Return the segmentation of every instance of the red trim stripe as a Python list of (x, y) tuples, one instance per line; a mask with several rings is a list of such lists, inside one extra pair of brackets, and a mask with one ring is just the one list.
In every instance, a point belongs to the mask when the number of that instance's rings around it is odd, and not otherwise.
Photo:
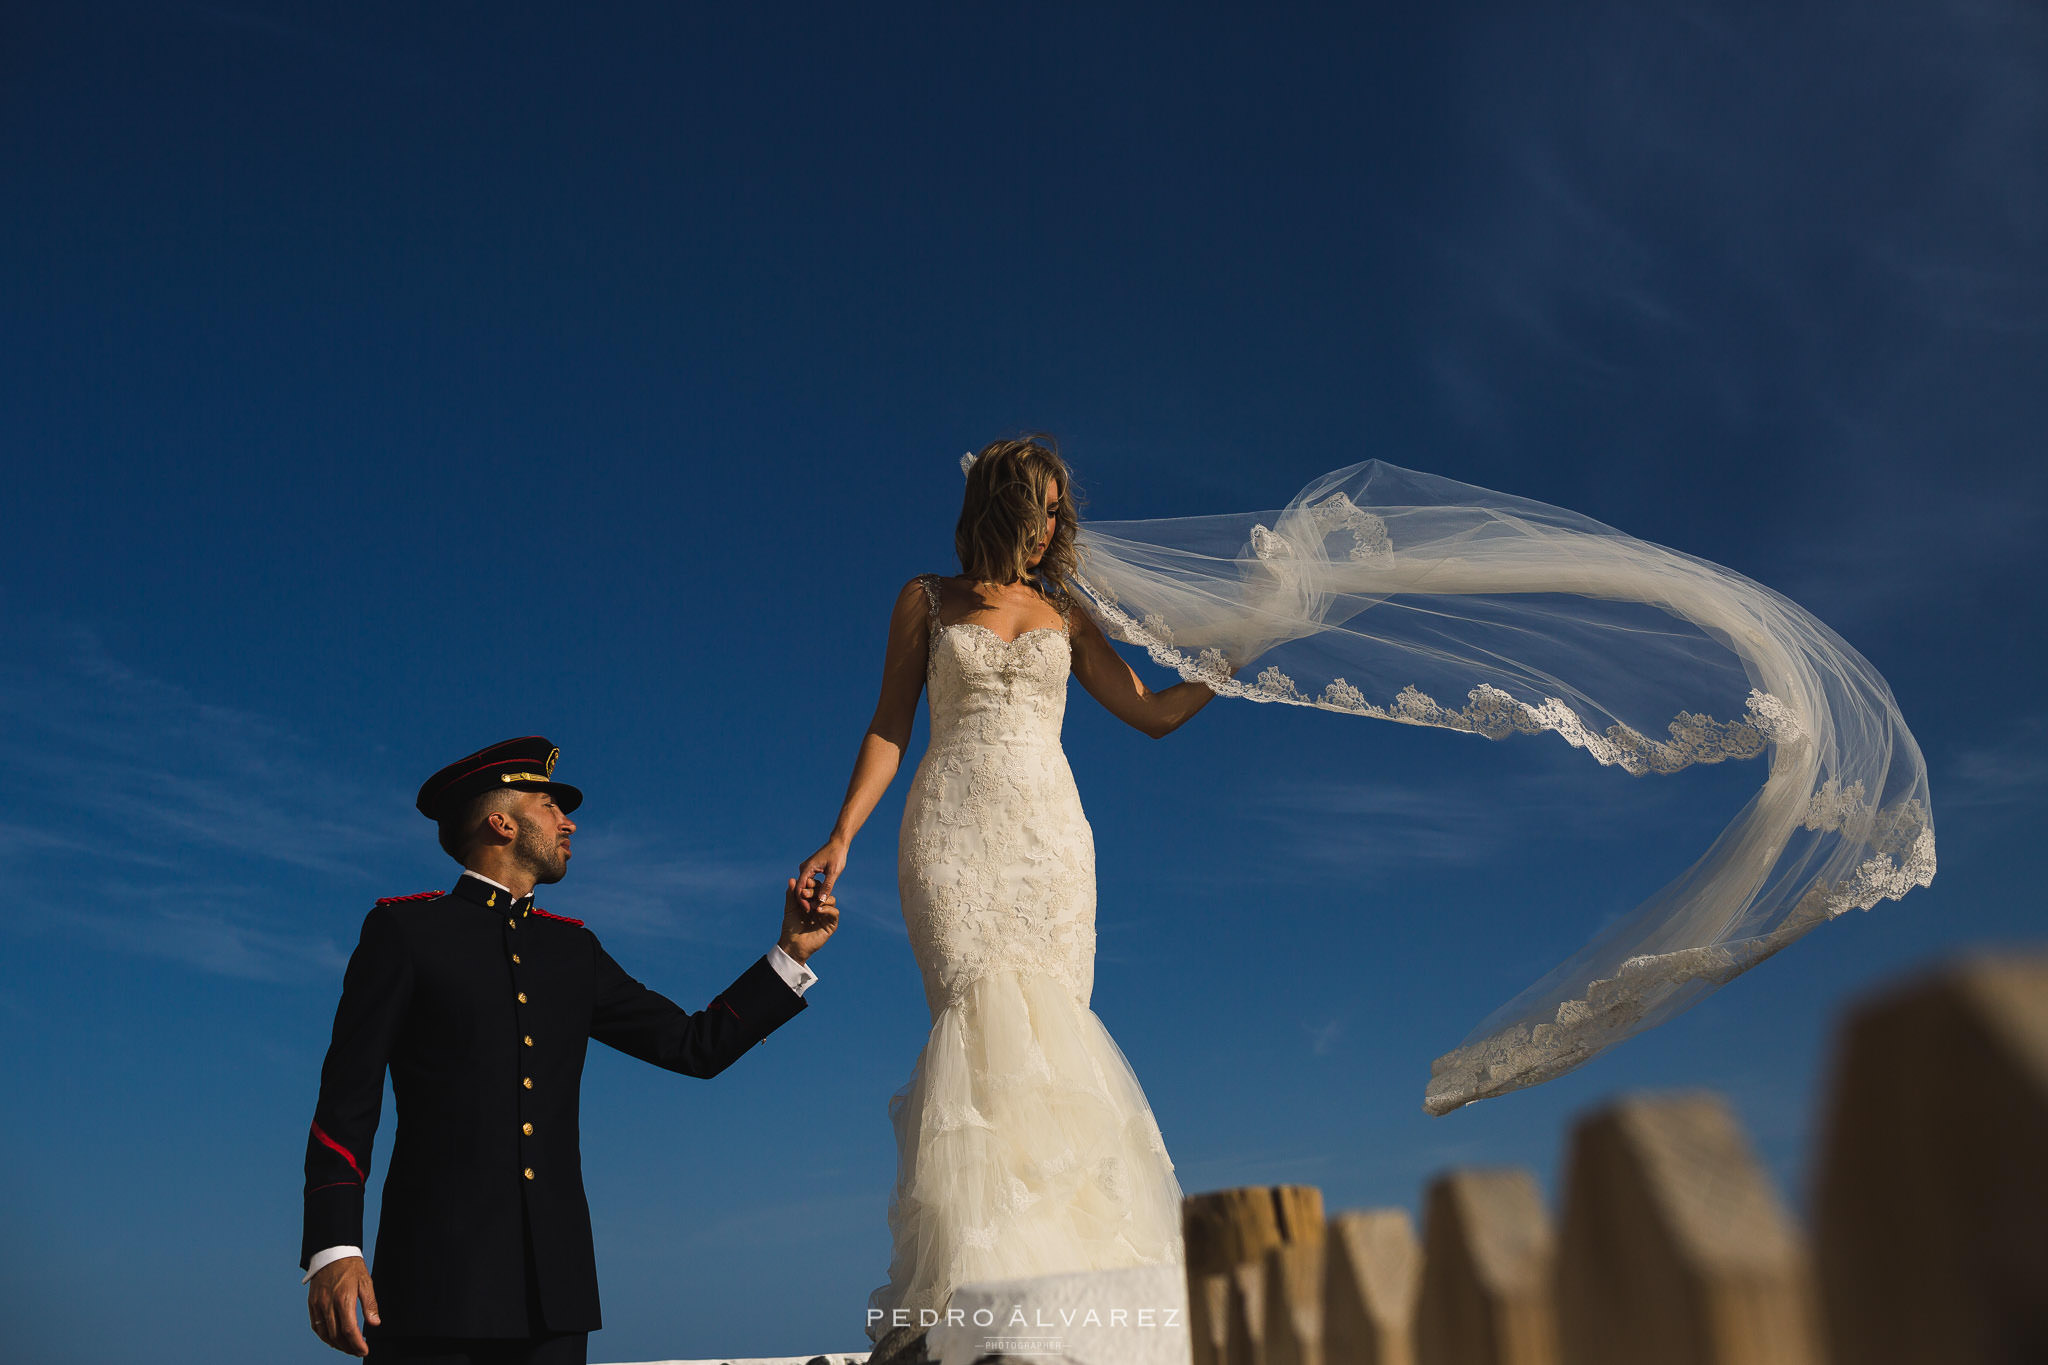
[(460, 762), (480, 757), (485, 754), (499, 751), (511, 745), (527, 743), (543, 739), (541, 735), (529, 735), (498, 742), (455, 761)]
[(365, 1177), (353, 1153), (330, 1137), (315, 1120), (311, 1127), (311, 1135), (321, 1143), (343, 1157), (357, 1176), (357, 1183), (363, 1182)]
[(535, 906), (530, 908), (532, 914), (548, 919), (553, 920), (577, 927), (584, 927), (584, 922), (578, 919), (557, 915)]
[(383, 905), (437, 898), (445, 893), (439, 890), (432, 890), (414, 894), (378, 899), (375, 903), (379, 905)]
[(742, 1019), (736, 1011), (722, 996), (713, 1002), (715, 1006), (723, 1007), (729, 1013), (737, 1020)]
[(329, 1188), (343, 1187), (360, 1188), (359, 1183), (355, 1181), (337, 1181), (315, 1187), (306, 1193), (314, 1193)]
[[(446, 791), (455, 784), (479, 773), (495, 768), (517, 765), (523, 767), (531, 767), (534, 761), (529, 757), (508, 756), (493, 760), (447, 780), (439, 790)], [(523, 743), (529, 740), (543, 738), (539, 736), (531, 736), (521, 740), (507, 741), (506, 744)], [(504, 746), (492, 746), (498, 748)]]

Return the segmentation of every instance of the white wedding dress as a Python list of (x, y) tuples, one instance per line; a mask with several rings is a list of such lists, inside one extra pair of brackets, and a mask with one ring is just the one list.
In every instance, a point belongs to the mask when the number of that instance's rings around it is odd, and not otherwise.
[(938, 579), (924, 578), (930, 621), (927, 680), (932, 737), (909, 791), (900, 835), (898, 873), (904, 916), (934, 1022), (909, 1082), (890, 1102), (900, 1164), (889, 1212), (893, 1241), (889, 1283), (869, 1296), (873, 1335), (929, 1309), (943, 1310), (954, 1286), (981, 1281), (1181, 1261), (1180, 1190), (1154, 1118), (1128, 1063), (1091, 1008), (1096, 896), (1092, 835), (1060, 739), (1071, 658), (1068, 631), (1045, 626), (1008, 641), (979, 624), (938, 624)]

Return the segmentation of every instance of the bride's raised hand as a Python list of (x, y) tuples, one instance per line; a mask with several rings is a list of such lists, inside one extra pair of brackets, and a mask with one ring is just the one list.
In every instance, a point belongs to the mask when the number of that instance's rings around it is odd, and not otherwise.
[(801, 863), (797, 878), (797, 894), (808, 903), (814, 903), (820, 895), (829, 895), (846, 864), (849, 850), (847, 843), (834, 838)]

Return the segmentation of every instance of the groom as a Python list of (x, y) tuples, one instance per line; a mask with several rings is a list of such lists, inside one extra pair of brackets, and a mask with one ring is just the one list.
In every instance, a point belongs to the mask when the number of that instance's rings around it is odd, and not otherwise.
[[(581, 792), (552, 778), (559, 750), (541, 737), (498, 743), (442, 768), (419, 789), (417, 808), (438, 824), (440, 846), (465, 869), (452, 890), (384, 899), (369, 913), (345, 976), (306, 1151), (303, 1256), (313, 1330), (333, 1348), (373, 1359), (470, 1365), (584, 1365), (588, 1333), (601, 1326), (590, 1222), (579, 1169), (578, 1090), (589, 1038), (686, 1076), (712, 1077), (805, 1007), (801, 994), (816, 978), (804, 962), (834, 931), (839, 912), (828, 894), (813, 909), (787, 884), (779, 942), (700, 1013), (691, 1014), (627, 975), (580, 922), (535, 907), (532, 891), (565, 875)], [(398, 1110), (372, 1282), (361, 1252), (364, 1193), (388, 1066)], [(358, 1302), (370, 1329), (357, 1328)]]

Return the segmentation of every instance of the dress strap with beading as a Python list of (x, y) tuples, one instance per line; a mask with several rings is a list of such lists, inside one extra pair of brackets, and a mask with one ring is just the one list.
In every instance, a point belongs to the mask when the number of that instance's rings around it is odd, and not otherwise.
[(940, 595), (938, 574), (919, 575), (918, 581), (924, 590), (928, 607), (928, 623), (926, 669), (926, 684), (928, 689), (936, 662), (936, 653), (940, 631)]

